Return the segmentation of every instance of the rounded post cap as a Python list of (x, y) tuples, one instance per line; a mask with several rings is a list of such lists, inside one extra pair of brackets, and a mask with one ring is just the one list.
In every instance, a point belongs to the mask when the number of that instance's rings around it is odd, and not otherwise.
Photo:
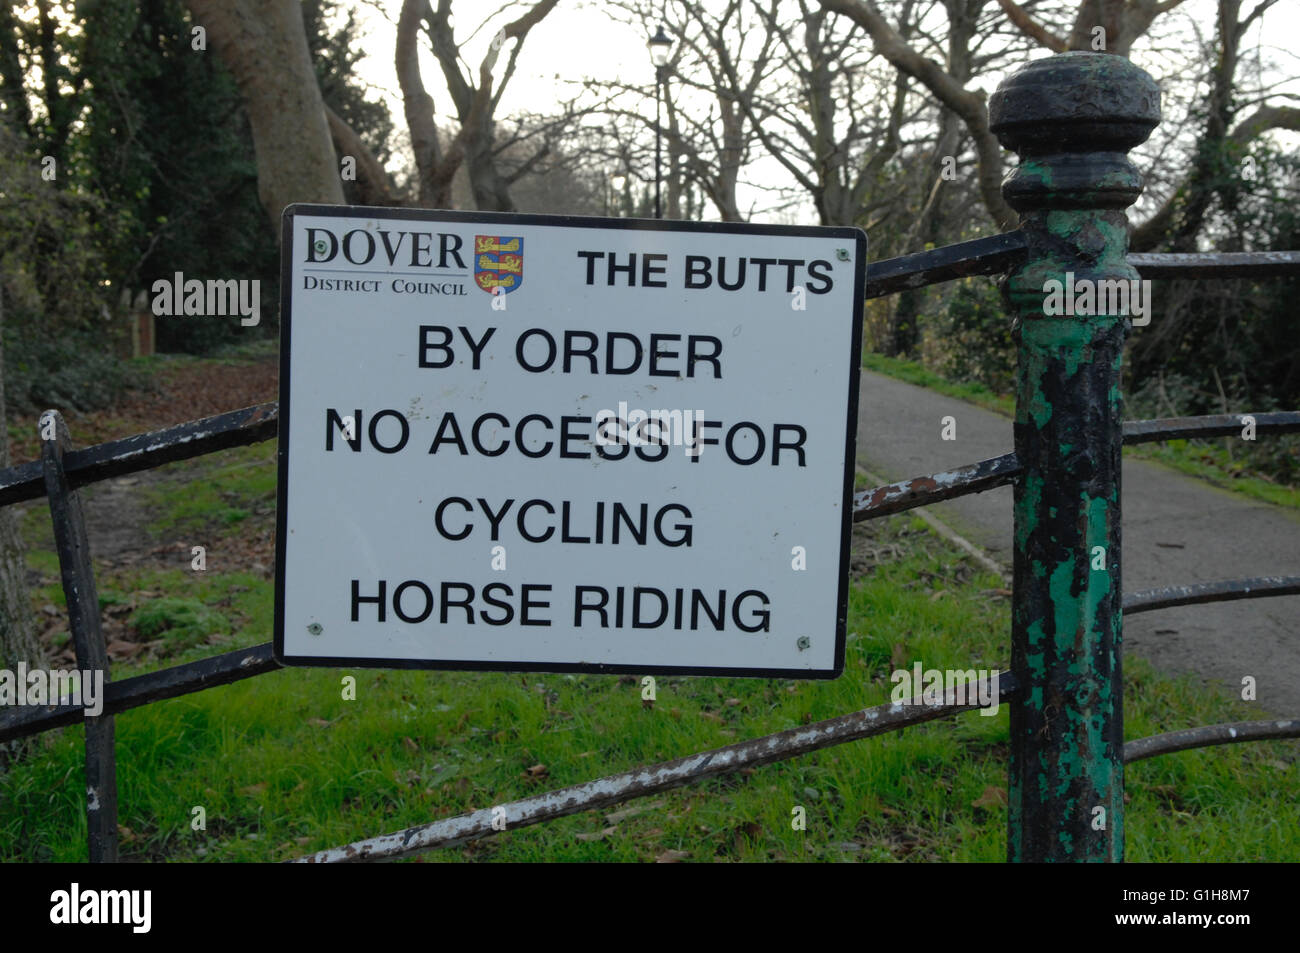
[(1154, 78), (1125, 58), (1109, 53), (1075, 51), (1045, 57), (1030, 63), (1005, 79), (989, 99), (990, 128), (1004, 146), (1022, 154), (1070, 151), (1097, 152), (1102, 151), (1125, 152), (1146, 140), (1160, 120), (1160, 90)]

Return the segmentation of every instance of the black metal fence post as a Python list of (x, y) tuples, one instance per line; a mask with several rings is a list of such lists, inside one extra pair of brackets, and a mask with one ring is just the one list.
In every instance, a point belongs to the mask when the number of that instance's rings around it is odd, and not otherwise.
[[(1120, 364), (1137, 272), (1127, 261), (1127, 209), (1140, 195), (1143, 180), (1125, 153), (1145, 140), (1159, 121), (1160, 91), (1150, 76), (1118, 55), (1072, 51), (1036, 61), (1004, 80), (989, 102), (990, 125), (1002, 143), (1020, 155), (1019, 167), (1004, 183), (1003, 194), (1020, 215), (1029, 255), (1005, 280), (1018, 350), (1015, 449), (1023, 471), (1015, 486), (1015, 541), (1011, 668), (1020, 689), (1011, 705), (1008, 858), (1013, 861), (1122, 861), (1123, 823), (1120, 525), (1121, 425)], [(1102, 289), (1112, 293), (1109, 303), (1098, 302)]]
[[(44, 435), (50, 432), (52, 439), (42, 439), (42, 465), (61, 570), (62, 584), (68, 607), (70, 629), (79, 669), (84, 677), (102, 673), (104, 689), (108, 685), (110, 673), (83, 513), (78, 493), (70, 487), (62, 457), (70, 448), (70, 435), (59, 412), (51, 410), (41, 414), (40, 425)], [(85, 771), (89, 861), (94, 862), (115, 862), (118, 858), (117, 805), (114, 716), (105, 713), (98, 717), (85, 716)]]

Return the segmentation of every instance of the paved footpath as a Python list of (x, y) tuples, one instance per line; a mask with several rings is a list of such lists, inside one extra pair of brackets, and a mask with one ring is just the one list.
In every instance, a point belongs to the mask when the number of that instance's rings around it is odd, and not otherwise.
[[(1126, 454), (1122, 474), (1123, 537), (1122, 569), (1125, 592), (1162, 586), (1269, 575), (1300, 575), (1300, 513), (1243, 497)], [(1125, 619), (1124, 654), (1143, 657), (1168, 673), (1192, 672), (1239, 693), (1244, 675), (1255, 676), (1260, 716), (1300, 716), (1300, 595), (1155, 610)], [(860, 465), (890, 482), (940, 471), (1006, 453), (1014, 448), (1011, 420), (956, 399), (864, 370), (860, 393), (857, 458)], [(1009, 568), (1012, 560), (1012, 488), (1007, 486), (930, 506), (933, 514)], [(941, 418), (951, 415), (956, 421), (956, 441), (941, 440)]]

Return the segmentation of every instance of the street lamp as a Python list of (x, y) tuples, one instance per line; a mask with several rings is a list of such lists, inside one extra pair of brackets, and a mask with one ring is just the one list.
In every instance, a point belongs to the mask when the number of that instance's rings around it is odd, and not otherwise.
[[(627, 181), (627, 176), (623, 173), (614, 173), (609, 180), (617, 203), (616, 209), (621, 210), (622, 205), (621, 201)], [(621, 211), (617, 213), (621, 217)]]
[(655, 219), (662, 219), (661, 192), (661, 143), (660, 114), (661, 88), (666, 81), (669, 52), (673, 41), (665, 32), (661, 23), (657, 32), (648, 42), (647, 46), (656, 72), (656, 148), (655, 171)]

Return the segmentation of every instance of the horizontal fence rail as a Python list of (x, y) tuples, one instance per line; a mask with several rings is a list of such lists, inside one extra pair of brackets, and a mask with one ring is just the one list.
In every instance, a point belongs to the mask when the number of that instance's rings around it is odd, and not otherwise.
[[(70, 481), (81, 485), (177, 460), (270, 439), (276, 434), (277, 404), (268, 403), (70, 452), (64, 458)], [(103, 714), (117, 714), (139, 706), (278, 670), (270, 642), (106, 684)], [(975, 464), (855, 494), (854, 521), (870, 519), (1007, 484), (1020, 472), (1014, 453)], [(1125, 595), (1124, 612), (1133, 613), (1180, 605), (1300, 593), (1300, 577), (1265, 577), (1146, 590)], [(1220, 436), (1240, 431), (1240, 415), (1217, 415), (1205, 417), (1125, 422), (1125, 444), (1197, 436)], [(84, 710), (71, 705), (0, 709), (0, 743), (81, 722)], [(43, 476), (38, 487), (28, 490), (25, 473), (33, 463), (0, 470), (0, 506), (21, 499), (44, 495)], [(1255, 414), (1258, 432), (1300, 432), (1300, 412)]]
[[(280, 669), (273, 656), (271, 643), (263, 643), (252, 647), (110, 683), (105, 686), (103, 715), (116, 714), (147, 704), (238, 681)], [(1278, 576), (1253, 578), (1141, 590), (1126, 594), (1123, 601), (1125, 615), (1185, 605), (1300, 594), (1300, 577)], [(0, 743), (82, 721), (83, 708), (71, 705), (0, 709)]]
[(1123, 425), (1123, 442), (1126, 446), (1146, 443), (1189, 438), (1206, 439), (1219, 437), (1240, 436), (1245, 426), (1244, 418), (1249, 417), (1254, 421), (1257, 433), (1278, 434), (1300, 432), (1300, 411), (1276, 411), (1253, 414), (1227, 414), (1125, 421)]
[(1124, 614), (1132, 614), (1179, 606), (1296, 594), (1300, 594), (1300, 576), (1273, 576), (1157, 588), (1126, 594), (1123, 603)]
[[(280, 669), (273, 656), (273, 645), (268, 642), (251, 647), (129, 678), (105, 683), (103, 715), (116, 714), (147, 704), (238, 681)], [(0, 743), (79, 722), (83, 716), (83, 708), (72, 704), (0, 709)]]
[[(871, 299), (964, 277), (1001, 274), (1022, 263), (1027, 255), (1027, 241), (1020, 229), (990, 237), (958, 243), (929, 251), (868, 263), (864, 297)], [(1268, 251), (1225, 253), (1129, 253), (1126, 260), (1136, 268), (1143, 279), (1200, 279), (1273, 278), (1300, 274), (1300, 251)]]
[[(63, 467), (71, 487), (76, 488), (95, 482), (226, 449), (273, 439), (278, 431), (278, 402), (269, 402), (153, 431), (70, 451), (64, 456)], [(36, 461), (0, 470), (0, 507), (40, 497), (45, 493), (41, 463)]]
[[(964, 495), (981, 492), (1011, 483), (1023, 470), (1014, 452), (940, 473), (923, 476), (855, 492), (853, 519), (859, 521), (885, 516)], [(1202, 439), (1240, 434), (1244, 426), (1243, 417), (1254, 418), (1257, 433), (1300, 433), (1300, 412), (1288, 411), (1252, 414), (1218, 415), (1128, 421), (1123, 424), (1123, 444), (1130, 445), (1194, 437)]]
[(1165, 754), (1202, 747), (1267, 740), (1275, 740), (1300, 737), (1300, 719), (1278, 719), (1205, 726), (1180, 730), (1124, 743), (1124, 761), (1129, 763)]
[[(710, 777), (726, 774), (934, 720), (979, 706), (955, 703), (955, 693), (948, 693), (942, 705), (901, 702), (881, 705), (754, 739), (613, 775), (525, 799), (338, 847), (302, 858), (297, 862), (320, 863), (395, 859), (436, 848), (451, 846), (505, 830), (516, 829), (676, 788)], [(1007, 671), (996, 676), (999, 701), (1010, 698), (1016, 689), (1013, 676)]]
[[(278, 403), (270, 402), (68, 452), (63, 465), (72, 488), (216, 451), (274, 439), (278, 423)], [(1014, 452), (955, 469), (857, 492), (854, 496), (854, 520), (863, 520), (1009, 484), (1021, 471)], [(1193, 437), (1209, 438), (1239, 434), (1246, 415), (1255, 419), (1257, 433), (1300, 433), (1300, 412), (1285, 411), (1128, 421), (1123, 424), (1125, 445)], [(43, 470), (39, 460), (0, 470), (0, 507), (45, 495)]]
[(1002, 273), (1025, 258), (1027, 245), (1023, 234), (1018, 230), (991, 237), (964, 242), (929, 251), (868, 263), (864, 291), (865, 298), (871, 299), (962, 277)]
[(1243, 278), (1273, 278), (1300, 275), (1300, 251), (1263, 251), (1258, 252), (1204, 253), (1131, 253), (1127, 255), (1128, 262), (1137, 268), (1143, 279), (1200, 279), (1209, 280)]
[[(976, 708), (977, 704), (957, 703), (951, 691), (940, 706), (912, 702), (887, 704), (651, 766), (646, 766), (546, 793), (331, 848), (295, 859), (293, 863), (343, 863), (393, 860), (436, 849), (446, 848), (586, 811), (604, 808), (712, 778), (790, 758), (825, 748), (899, 730)], [(1300, 719), (1281, 719), (1207, 726), (1171, 732), (1124, 743), (1123, 760), (1126, 764), (1160, 755), (1214, 745), (1300, 737)], [(1012, 674), (1004, 671), (997, 676), (999, 702), (1011, 700), (1017, 690)]]

